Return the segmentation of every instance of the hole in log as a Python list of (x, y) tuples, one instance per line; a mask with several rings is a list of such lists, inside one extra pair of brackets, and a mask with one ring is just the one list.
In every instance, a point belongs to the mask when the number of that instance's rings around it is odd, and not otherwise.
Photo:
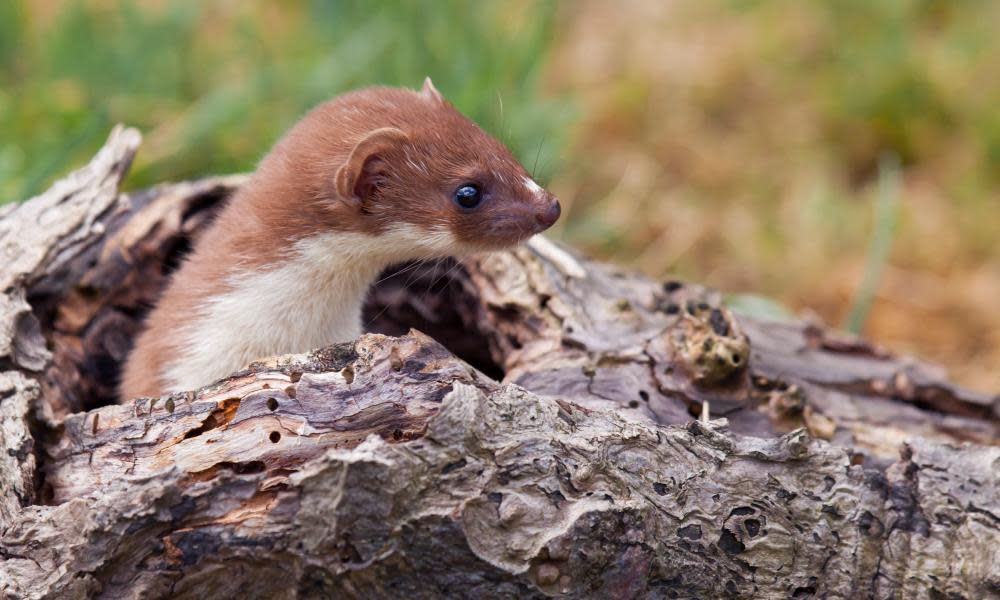
[[(102, 223), (106, 232), (86, 250), (31, 286), (27, 295), (42, 334), (53, 353), (52, 367), (42, 376), (45, 403), (56, 417), (115, 403), (122, 366), (150, 308), (155, 305), (170, 275), (183, 261), (197, 236), (203, 232), (234, 187), (221, 183), (193, 196), (179, 195), (167, 218), (163, 215), (162, 190), (131, 193)], [(503, 378), (502, 360), (511, 343), (490, 326), (481, 314), (483, 308), (464, 268), (451, 260), (438, 264), (421, 264), (405, 274), (406, 264), (380, 275), (384, 279), (369, 294), (364, 310), (365, 331), (401, 336), (414, 327), (439, 340), (446, 348), (492, 378)], [(225, 427), (234, 418), (240, 399), (227, 399), (183, 436), (188, 439)], [(286, 395), (292, 399), (302, 372), (291, 373)], [(393, 440), (409, 440), (412, 431), (392, 430)], [(269, 441), (279, 443), (282, 433), (267, 431)], [(188, 405), (196, 399), (193, 395), (187, 397)], [(271, 400), (267, 408), (276, 410)], [(399, 369), (407, 368), (400, 360)]]
[(121, 234), (131, 218), (148, 208), (148, 214), (136, 217), (141, 220), (162, 211), (154, 205), (162, 191), (145, 191), (128, 195), (128, 203), (103, 220), (106, 233), (89, 248), (32, 286), (28, 293), (28, 298), (46, 341), (53, 353), (53, 366), (44, 374), (43, 383), (46, 390), (44, 400), (57, 416), (115, 403), (121, 367), (149, 309), (155, 303), (169, 276), (190, 250), (192, 237), (204, 229), (232, 189), (219, 185), (202, 193), (179, 199), (183, 218), (177, 221), (162, 218), (144, 230)]
[(279, 404), (276, 398), (272, 397), (269, 397), (266, 404), (269, 410), (273, 411), (277, 410)]
[[(197, 235), (208, 225), (232, 189), (221, 186), (183, 200), (181, 222), (160, 219), (146, 233), (123, 246), (98, 244), (31, 288), (29, 298), (44, 334), (54, 353), (54, 366), (46, 375), (47, 395), (56, 415), (86, 410), (117, 402), (116, 389), (122, 367), (150, 307), (154, 306), (169, 276), (182, 262)], [(364, 308), (365, 331), (401, 336), (416, 327), (442, 343), (446, 348), (487, 375), (498, 380), (503, 378), (502, 353), (496, 332), (482, 330), (479, 314), (483, 310), (465, 271), (454, 259), (415, 265), (409, 262), (382, 273)], [(108, 219), (104, 240), (122, 241), (116, 236), (133, 216), (148, 208), (154, 214), (153, 202), (160, 197), (159, 193), (144, 191), (129, 196), (131, 207)], [(290, 382), (295, 383), (302, 374), (293, 373)]]
[(397, 336), (405, 334), (413, 327), (436, 339), (449, 350), (487, 375), (498, 380), (503, 378), (504, 373), (499, 361), (502, 353), (496, 341), (497, 336), (480, 329), (478, 315), (482, 308), (464, 268), (451, 258), (441, 263), (431, 262), (416, 265), (411, 262), (391, 268), (379, 275), (377, 284), (368, 296), (364, 311), (363, 323), (365, 331)]

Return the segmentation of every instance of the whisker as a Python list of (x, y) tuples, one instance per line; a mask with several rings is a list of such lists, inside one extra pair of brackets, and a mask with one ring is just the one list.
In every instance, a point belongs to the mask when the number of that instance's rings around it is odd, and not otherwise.
[[(409, 289), (410, 284), (416, 282), (412, 278), (420, 273), (418, 271), (414, 271), (407, 279), (403, 286), (404, 291)], [(434, 259), (432, 263), (433, 265), (432, 269), (435, 274), (442, 259), (439, 257)], [(428, 264), (428, 261), (420, 261), (418, 264), (424, 265)]]
[(402, 269), (392, 271), (384, 277), (380, 278), (370, 286), (373, 287), (389, 279), (408, 272), (411, 271), (421, 264), (421, 261), (416, 261)]
[(539, 141), (538, 146), (536, 150), (536, 157), (535, 157), (531, 172), (532, 179), (536, 178), (538, 160), (539, 160), (541, 148), (545, 140), (544, 135)]
[[(420, 271), (419, 267), (424, 266), (427, 261), (415, 261), (399, 271), (395, 271), (377, 281), (370, 289), (372, 289), (379, 283), (391, 278), (409, 272), (408, 277), (401, 287), (404, 293), (408, 288), (414, 276)], [(392, 306), (392, 302), (387, 302), (384, 307), (365, 324), (365, 329), (369, 328), (379, 318)]]
[(507, 137), (509, 142), (509, 135), (505, 135), (504, 131), (505, 117), (503, 105), (502, 96), (500, 90), (497, 90), (497, 97), (498, 99), (500, 116), (499, 131), (501, 138)]
[(421, 304), (425, 302), (431, 293), (435, 284), (442, 276), (437, 274), (443, 262), (450, 257), (440, 257), (434, 262), (433, 273), (434, 277), (430, 284), (420, 296), (419, 300)]
[(443, 279), (447, 279), (457, 268), (461, 267), (461, 262), (453, 259), (454, 263), (444, 274), (439, 276), (435, 278), (425, 292), (424, 297), (429, 293), (433, 291), (434, 286)]
[(386, 303), (384, 307), (375, 315), (367, 322), (364, 328), (366, 330), (384, 314), (388, 310), (392, 303)]
[(547, 173), (552, 166), (558, 164), (562, 155), (555, 153), (547, 153), (545, 161), (543, 161), (541, 166), (541, 170), (543, 174)]

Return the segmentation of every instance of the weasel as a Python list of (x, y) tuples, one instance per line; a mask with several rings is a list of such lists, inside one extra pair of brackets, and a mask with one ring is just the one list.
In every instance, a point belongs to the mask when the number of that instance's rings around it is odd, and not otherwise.
[(558, 199), (538, 185), (508, 150), (446, 101), (428, 78), (420, 91), (382, 87), (368, 88), (342, 95), (313, 109), (271, 149), (247, 183), (231, 197), (168, 283), (127, 360), (119, 390), (122, 400), (196, 389), (216, 381), (258, 358), (301, 352), (360, 336), (362, 303), (372, 282), (384, 268), (403, 261), (469, 254), (511, 247), (550, 227), (561, 215)]

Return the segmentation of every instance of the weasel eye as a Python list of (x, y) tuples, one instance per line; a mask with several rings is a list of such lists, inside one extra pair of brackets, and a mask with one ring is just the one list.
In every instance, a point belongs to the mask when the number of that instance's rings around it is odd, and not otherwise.
[(454, 198), (455, 202), (460, 206), (467, 209), (471, 209), (476, 207), (482, 202), (482, 193), (478, 186), (474, 184), (464, 184), (455, 191)]

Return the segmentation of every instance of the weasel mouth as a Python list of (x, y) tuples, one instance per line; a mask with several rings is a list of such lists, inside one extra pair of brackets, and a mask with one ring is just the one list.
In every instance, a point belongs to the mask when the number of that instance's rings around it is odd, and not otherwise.
[(481, 236), (477, 239), (473, 239), (472, 243), (485, 249), (493, 250), (508, 249), (522, 243), (534, 235), (547, 228), (542, 226), (533, 213), (522, 216), (505, 218), (489, 224)]

